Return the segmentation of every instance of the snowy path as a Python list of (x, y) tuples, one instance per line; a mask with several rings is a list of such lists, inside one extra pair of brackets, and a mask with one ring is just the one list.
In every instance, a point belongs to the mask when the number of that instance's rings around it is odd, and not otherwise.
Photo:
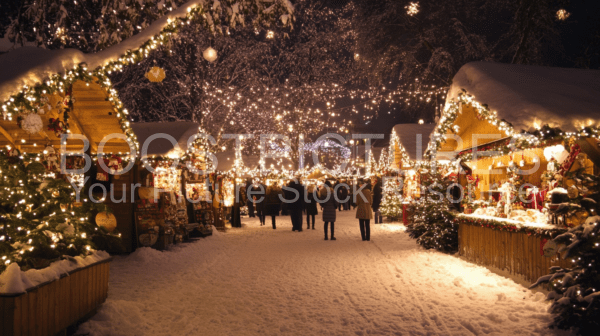
[(337, 241), (323, 241), (322, 221), (318, 220), (317, 230), (292, 232), (289, 217), (279, 217), (278, 229), (274, 231), (269, 225), (260, 228), (257, 220), (243, 219), (245, 226), (164, 252), (141, 248), (130, 256), (116, 258), (111, 267), (109, 297), (96, 316), (80, 327), (79, 332), (94, 335), (416, 335), (551, 334), (544, 326), (551, 320), (541, 293), (535, 294), (512, 281), (457, 258), (419, 248), (397, 224), (372, 225), (372, 242), (361, 242), (357, 220), (353, 218), (353, 211), (339, 213), (336, 225)]

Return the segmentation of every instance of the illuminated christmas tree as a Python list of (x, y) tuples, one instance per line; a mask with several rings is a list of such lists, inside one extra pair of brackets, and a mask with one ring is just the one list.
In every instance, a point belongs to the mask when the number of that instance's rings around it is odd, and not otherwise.
[(401, 178), (395, 177), (384, 177), (383, 179), (384, 183), (383, 188), (383, 197), (380, 209), (382, 215), (387, 217), (390, 219), (399, 219), (402, 215), (403, 189), (402, 187), (403, 183)]
[(43, 159), (40, 154), (27, 154), (20, 156), (10, 156), (4, 151), (0, 151), (0, 257), (2, 261), (0, 265), (0, 272), (12, 263), (18, 263), (22, 269), (47, 267), (50, 262), (68, 256), (86, 256), (93, 248), (114, 249), (121, 245), (119, 235), (114, 232), (110, 234), (103, 228), (95, 224), (96, 214), (106, 210), (104, 205), (92, 202), (82, 195), (82, 202), (76, 203), (75, 189), (68, 182), (61, 178), (48, 178), (46, 168), (40, 163)]
[(411, 238), (415, 238), (419, 244), (428, 249), (434, 249), (452, 253), (458, 251), (458, 225), (454, 221), (454, 213), (451, 211), (452, 207), (445, 193), (450, 183), (448, 179), (443, 178), (440, 173), (431, 172), (422, 175), (421, 180), (425, 194), (420, 199), (416, 200), (413, 210), (413, 215), (407, 230)]

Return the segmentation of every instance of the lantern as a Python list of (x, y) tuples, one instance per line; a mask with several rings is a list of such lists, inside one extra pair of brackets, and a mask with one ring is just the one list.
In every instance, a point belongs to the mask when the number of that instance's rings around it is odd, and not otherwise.
[(207, 61), (212, 62), (216, 60), (217, 58), (217, 51), (211, 47), (210, 47), (203, 51), (203, 56)]

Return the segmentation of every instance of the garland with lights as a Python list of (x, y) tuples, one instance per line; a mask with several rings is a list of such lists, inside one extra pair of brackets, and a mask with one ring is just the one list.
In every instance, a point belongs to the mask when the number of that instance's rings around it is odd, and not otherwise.
[(455, 222), (459, 225), (463, 224), (483, 227), (498, 231), (502, 231), (520, 233), (524, 233), (528, 235), (539, 236), (555, 236), (566, 231), (566, 229), (543, 229), (510, 222), (506, 220), (498, 219), (482, 218), (471, 215), (468, 216), (460, 214), (456, 217)]
[(533, 288), (546, 283), (550, 285), (551, 291), (546, 298), (552, 301), (549, 311), (555, 315), (554, 320), (551, 326), (561, 329), (571, 329), (581, 335), (596, 335), (600, 327), (600, 292), (598, 291), (600, 283), (600, 232), (599, 217), (594, 220), (580, 226), (572, 228), (568, 231), (554, 238), (554, 243), (561, 247), (558, 252), (563, 254), (563, 258), (572, 261), (572, 267), (564, 268), (557, 266), (551, 268), (551, 273), (540, 278), (529, 288)]
[(52, 261), (69, 256), (86, 256), (93, 248), (101, 248), (117, 252), (122, 250), (120, 235), (114, 231), (109, 233), (104, 227), (97, 226), (94, 221), (97, 213), (107, 211), (106, 206), (89, 201), (85, 195), (81, 195), (82, 202), (76, 203), (76, 194), (72, 186), (65, 180), (48, 177), (46, 169), (42, 164), (43, 156), (39, 154), (25, 154), (18, 156), (11, 156), (2, 149), (0, 156), (0, 273), (10, 264), (17, 262), (22, 269), (47, 267)]
[[(505, 142), (500, 142), (484, 146), (482, 147), (499, 151), (505, 154), (518, 150), (530, 149), (544, 147), (563, 141), (588, 137), (600, 138), (600, 128), (596, 127), (582, 127), (578, 132), (564, 132), (558, 128), (553, 128), (546, 125), (531, 133), (523, 131), (517, 133), (509, 122), (502, 119), (498, 119), (497, 113), (491, 111), (486, 104), (481, 104), (477, 101), (463, 89), (456, 99), (447, 102), (442, 116), (433, 133), (434, 137), (430, 143), (426, 152), (426, 156), (431, 160), (435, 159), (436, 151), (440, 149), (445, 140), (443, 136), (449, 132), (458, 133), (457, 125), (453, 125), (461, 109), (461, 104), (469, 104), (476, 110), (478, 119), (486, 121), (505, 133), (510, 139)], [(468, 160), (472, 159), (472, 148), (459, 153), (459, 157)]]

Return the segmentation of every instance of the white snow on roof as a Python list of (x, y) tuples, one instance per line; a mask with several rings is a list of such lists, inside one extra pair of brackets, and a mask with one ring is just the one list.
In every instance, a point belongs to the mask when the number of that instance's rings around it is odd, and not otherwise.
[[(119, 43), (97, 53), (87, 54), (75, 49), (48, 50), (41, 48), (26, 47), (18, 48), (7, 53), (0, 55), (0, 64), (2, 68), (0, 72), (0, 102), (6, 101), (10, 96), (19, 92), (24, 85), (33, 86), (44, 81), (52, 75), (65, 72), (81, 62), (87, 63), (88, 69), (93, 70), (100, 66), (106, 65), (112, 61), (116, 61), (129, 50), (136, 50), (153, 37), (159, 34), (173, 19), (185, 17), (189, 10), (199, 5), (206, 6), (207, 0), (189, 0), (178, 8), (164, 15), (153, 22), (141, 32)], [(230, 8), (232, 20), (242, 20), (238, 5)], [(281, 16), (288, 18), (293, 11), (293, 7), (289, 1), (283, 0), (283, 4), (289, 13)], [(213, 8), (220, 6), (220, 2), (214, 1)], [(4, 49), (6, 43), (4, 39), (0, 45)], [(211, 23), (211, 16), (207, 14), (206, 19)], [(264, 1), (272, 4), (270, 8), (276, 3), (272, 1)], [(215, 30), (220, 29), (219, 25), (215, 26)], [(235, 22), (229, 22), (234, 27)], [(269, 12), (269, 7), (264, 10)]]
[(191, 0), (156, 20), (141, 32), (117, 44), (97, 53), (86, 54), (76, 49), (49, 50), (35, 47), (22, 47), (0, 55), (0, 64), (2, 68), (0, 72), (0, 102), (6, 101), (10, 96), (19, 92), (24, 85), (34, 86), (44, 81), (53, 74), (64, 73), (80, 63), (85, 62), (91, 70), (115, 60), (124, 55), (128, 49), (135, 50), (154, 36), (160, 33), (167, 24), (168, 20), (187, 15), (187, 9), (204, 2), (204, 0)]
[[(146, 141), (150, 136), (157, 135), (174, 138), (181, 149), (181, 153), (184, 153), (187, 149), (187, 145), (188, 141), (191, 137), (199, 132), (199, 124), (194, 122), (185, 122), (152, 122), (132, 123), (131, 126), (140, 144), (140, 150), (143, 151), (143, 147)], [(168, 155), (174, 148), (173, 144), (167, 139), (160, 137), (148, 143), (147, 155)]]
[(511, 123), (517, 132), (521, 130), (529, 130), (536, 123), (540, 125), (548, 124), (552, 127), (559, 127), (564, 131), (573, 131), (584, 126), (600, 125), (600, 70), (592, 70), (557, 68), (537, 66), (515, 65), (490, 62), (472, 62), (463, 66), (454, 77), (446, 101), (457, 98), (463, 88), (481, 104), (487, 104), (491, 111), (497, 111), (499, 118)]
[(400, 145), (405, 149), (408, 155), (411, 160), (421, 160), (425, 151), (427, 148), (430, 140), (430, 136), (435, 128), (436, 124), (398, 124), (393, 127), (393, 129), (398, 136)]

